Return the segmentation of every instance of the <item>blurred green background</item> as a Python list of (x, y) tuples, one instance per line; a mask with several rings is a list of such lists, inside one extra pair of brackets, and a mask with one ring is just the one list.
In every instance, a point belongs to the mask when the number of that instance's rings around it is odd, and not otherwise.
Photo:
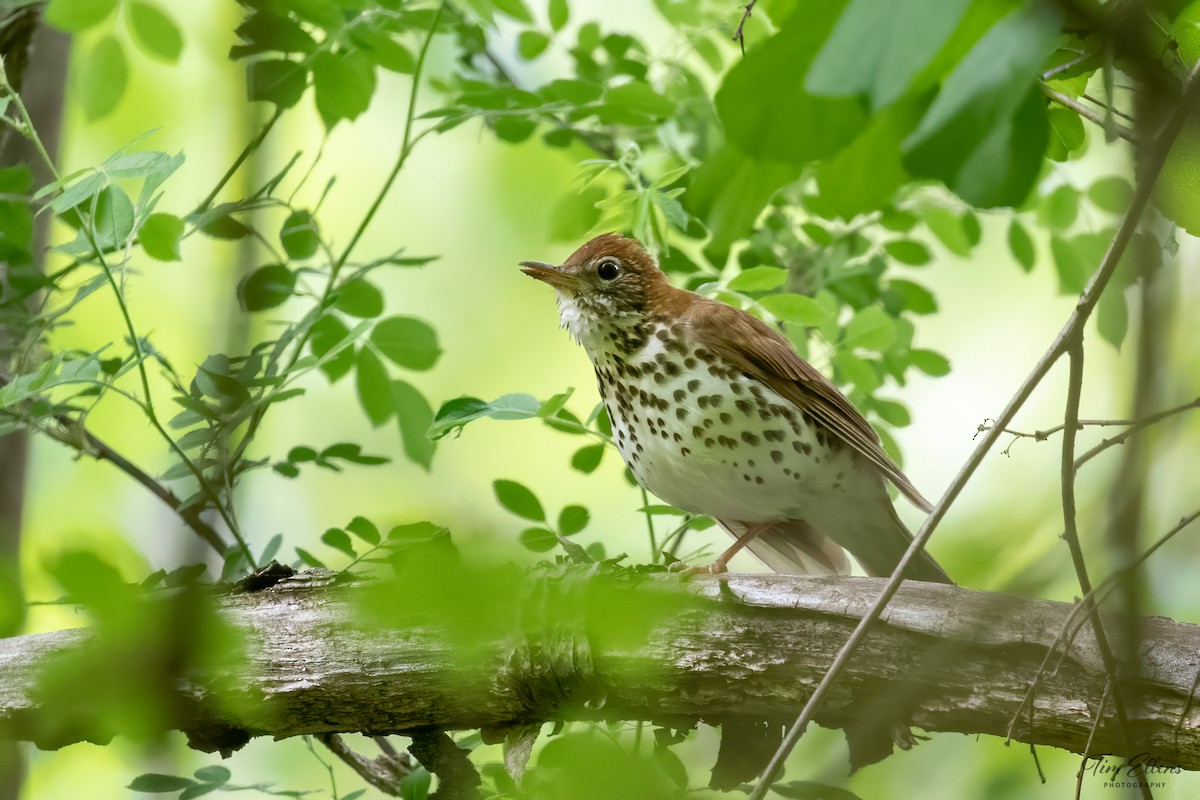
[[(584, 417), (596, 399), (592, 371), (586, 357), (560, 329), (551, 292), (517, 272), (520, 259), (560, 261), (579, 243), (551, 240), (549, 219), (558, 201), (575, 190), (576, 158), (531, 140), (519, 145), (502, 144), (473, 122), (422, 142), (359, 246), (359, 256), (380, 256), (397, 248), (441, 258), (424, 268), (380, 273), (390, 312), (419, 314), (436, 326), (444, 353), (436, 368), (413, 378), (434, 405), (463, 393), (485, 398), (521, 391), (543, 398), (575, 386), (569, 408)], [(538, 558), (515, 545), (523, 524), (495, 503), (490, 484), (502, 477), (533, 485), (552, 512), (571, 502), (591, 508), (592, 522), (580, 538), (648, 559), (641, 495), (626, 483), (614, 452), (588, 477), (567, 467), (578, 441), (534, 422), (482, 422), (441, 443), (429, 473), (404, 458), (393, 425), (373, 431), (357, 407), (350, 381), (334, 385), (314, 375), (305, 401), (281, 406), (268, 420), (257, 447), (278, 452), (292, 445), (355, 441), (394, 460), (383, 468), (309, 472), (294, 482), (264, 469), (247, 480), (239, 494), (243, 524), (256, 552), (277, 532), (290, 544), (316, 548), (321, 532), (361, 513), (383, 526), (428, 519), (449, 527), (462, 550), (530, 563)], [(977, 426), (1000, 409), (1060, 328), (1076, 298), (1059, 294), (1053, 269), (1041, 262), (1028, 276), (1015, 269), (1004, 245), (1004, 220), (984, 215), (984, 241), (967, 261), (936, 247), (932, 265), (911, 268), (939, 299), (940, 312), (919, 321), (915, 341), (948, 355), (953, 372), (938, 380), (919, 375), (893, 393), (911, 408), (913, 425), (896, 431), (909, 477), (935, 501), (972, 449)], [(179, 65), (163, 65), (130, 48), (130, 85), (115, 114), (91, 124), (69, 96), (61, 157), (63, 172), (95, 163), (153, 127), (147, 147), (188, 155), (160, 207), (181, 215), (192, 208), (265, 119), (262, 109), (246, 105), (244, 70), (226, 58), (242, 11), (231, 2), (173, 3), (170, 10), (187, 34)], [(30, 600), (51, 600), (58, 591), (42, 566), (57, 553), (83, 547), (101, 550), (131, 582), (202, 556), (171, 514), (123, 474), (40, 437), (33, 440), (21, 569)], [(1071, 600), (1078, 592), (1060, 532), (1057, 442), (1021, 440), (1006, 457), (993, 452), (957, 503), (929, 549), (964, 586)], [(408, 79), (383, 72), (370, 110), (353, 124), (339, 125), (322, 145), (323, 126), (307, 99), (268, 138), (251, 173), (240, 173), (230, 191), (243, 194), (301, 150), (307, 162), (323, 146), (323, 156), (305, 190), (311, 202), (330, 176), (337, 180), (323, 208), (323, 227), (344, 245), (395, 155), (409, 89)], [(861, 772), (846, 784), (863, 798), (1065, 797), (1072, 789), (1078, 757), (1040, 747), (1044, 785), (1025, 745), (1004, 746), (998, 738), (942, 735)], [(243, 318), (236, 304), (236, 245), (195, 236), (185, 240), (181, 263), (140, 262), (130, 293), (133, 315), (184, 372), (224, 347)], [(30, 771), (23, 796), (33, 799), (129, 797), (128, 780), (144, 771), (184, 773), (214, 760), (186, 749), (177, 735), (154, 754), (120, 738), (109, 748), (80, 743), (56, 752), (28, 751)], [(1185, 415), (1152, 434), (1155, 483), (1147, 502), (1151, 531), (1164, 531), (1200, 497), (1200, 417)], [(227, 762), (237, 783), (272, 782), (280, 789), (327, 789), (327, 772), (301, 741), (254, 741)], [(1149, 562), (1151, 612), (1184, 620), (1200, 619), (1197, 547), (1185, 534)], [(1090, 418), (1125, 417), (1132, 389), (1130, 355), (1098, 341), (1089, 344), (1083, 415)], [(572, 3), (572, 27), (594, 18), (613, 28), (637, 30), (653, 52), (677, 47), (673, 31), (649, 5), (631, 0), (582, 0)], [(172, 463), (137, 411), (106, 402), (90, 418), (90, 427), (153, 473)], [(1081, 529), (1096, 572), (1103, 576), (1102, 540), (1109, 483), (1118, 458), (1116, 449), (1089, 465), (1080, 478)], [(814, 729), (791, 758), (789, 775), (841, 784), (846, 768), (841, 734)], [(55, 342), (90, 350), (124, 335), (110, 297), (82, 305)], [(1172, 333), (1167, 398), (1180, 403), (1200, 393), (1200, 341), (1189, 323)], [(1123, 168), (1121, 151), (1090, 131), (1087, 156), (1058, 166), (1063, 181), (1086, 183)], [(1059, 368), (1014, 423), (1021, 431), (1049, 427), (1061, 419), (1066, 368)], [(714, 759), (716, 736), (707, 728), (681, 748), (696, 783)], [(31, 634), (80, 623), (70, 606), (35, 606), (26, 627)], [(1184, 268), (1173, 291), (1178, 320), (1187, 321), (1200, 291), (1200, 272)], [(534, 66), (517, 62), (512, 36), (496, 45), (517, 71), (537, 83), (559, 65), (553, 52)], [(1200, 793), (1200, 777), (1168, 776), (1158, 798), (1191, 798)], [(446, 41), (434, 40), (429, 72), (437, 77), (455, 70)], [(723, 532), (692, 533), (688, 546), (724, 547)], [(1119, 796), (1089, 778), (1084, 798)], [(1188, 238), (1180, 262), (1194, 266), (1199, 249)], [(263, 327), (289, 312), (286, 306), (250, 322)], [(337, 764), (339, 786), (355, 786), (353, 775)], [(1106, 431), (1081, 433), (1082, 448), (1100, 440)], [(753, 558), (740, 556), (734, 569), (760, 570)], [(901, 504), (901, 514), (915, 528), (921, 516)]]

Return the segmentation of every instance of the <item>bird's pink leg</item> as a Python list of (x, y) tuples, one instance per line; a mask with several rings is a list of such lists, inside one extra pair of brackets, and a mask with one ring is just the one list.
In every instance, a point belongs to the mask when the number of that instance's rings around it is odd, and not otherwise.
[(687, 567), (680, 570), (682, 575), (705, 574), (719, 574), (728, 572), (727, 565), (728, 561), (756, 537), (771, 528), (773, 523), (768, 522), (751, 525), (746, 532), (736, 538), (733, 544), (708, 566)]

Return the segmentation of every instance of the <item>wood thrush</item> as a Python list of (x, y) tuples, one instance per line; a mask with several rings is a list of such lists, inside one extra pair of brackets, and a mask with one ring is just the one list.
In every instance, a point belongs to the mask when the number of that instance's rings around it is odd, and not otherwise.
[[(928, 511), (930, 505), (884, 452), (874, 430), (831, 381), (799, 357), (781, 333), (739, 309), (672, 286), (651, 256), (634, 240), (607, 233), (584, 244), (559, 267), (540, 262), (522, 262), (523, 272), (555, 288), (562, 324), (587, 350), (619, 451), (638, 483), (661, 499), (684, 510), (713, 517), (736, 541), (704, 571), (721, 572), (743, 546), (777, 572), (848, 574), (847, 550), (871, 576), (890, 575), (912, 538), (894, 510), (885, 485), (889, 480), (916, 506)], [(951, 583), (934, 559), (923, 552), (910, 563), (906, 578)]]

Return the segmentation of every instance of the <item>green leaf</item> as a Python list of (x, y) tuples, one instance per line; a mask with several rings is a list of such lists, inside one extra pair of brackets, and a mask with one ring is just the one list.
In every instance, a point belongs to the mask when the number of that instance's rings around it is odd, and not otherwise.
[(231, 773), (229, 769), (220, 765), (213, 765), (200, 768), (193, 773), (195, 778), (200, 781), (208, 784), (223, 785), (229, 781), (231, 777)]
[(595, 471), (601, 462), (604, 452), (605, 446), (600, 444), (583, 446), (574, 453), (571, 459), (571, 467), (585, 474), (589, 474)]
[(884, 250), (894, 259), (904, 264), (918, 266), (926, 264), (930, 261), (932, 256), (927, 247), (919, 241), (902, 239), (888, 242), (884, 244)]
[(143, 0), (132, 0), (127, 8), (127, 16), (132, 34), (135, 40), (147, 54), (171, 63), (176, 63), (183, 49), (183, 39), (179, 28), (172, 18), (155, 6)]
[(414, 370), (427, 370), (433, 367), (441, 354), (435, 330), (422, 320), (405, 316), (393, 316), (379, 322), (374, 328), (370, 337), (371, 342), (390, 360), (399, 366)]
[(109, 184), (97, 197), (94, 216), (92, 222), (98, 246), (102, 248), (121, 248), (133, 232), (134, 220), (134, 210), (131, 200), (119, 186)]
[(124, 93), (128, 79), (128, 69), (125, 54), (119, 41), (111, 35), (106, 35), (86, 54), (79, 72), (79, 95), (88, 121), (94, 121), (106, 116), (115, 109)]
[(1051, 51), (1060, 31), (1061, 12), (1051, 4), (1033, 3), (1020, 6), (989, 29), (948, 76), (918, 128), (904, 141), (905, 165), (913, 174), (940, 179), (966, 201), (981, 207), (1021, 204), (1037, 177), (1048, 135), (1045, 104), (1034, 83), (1045, 59)]
[(529, 527), (520, 533), (519, 540), (522, 546), (533, 552), (546, 552), (552, 550), (558, 543), (558, 536), (552, 531), (543, 527)]
[(843, 347), (853, 347), (879, 351), (885, 349), (896, 340), (896, 323), (880, 306), (867, 306), (856, 313), (847, 325), (844, 336), (839, 344)]
[(537, 522), (545, 522), (545, 513), (539, 501), (532, 491), (523, 485), (513, 480), (500, 479), (493, 482), (493, 488), (497, 499), (501, 506), (520, 517)]
[(829, 311), (812, 298), (797, 294), (785, 293), (766, 296), (759, 301), (764, 308), (770, 313), (783, 321), (811, 327), (819, 325), (830, 317)]
[(497, 11), (518, 21), (531, 24), (534, 22), (533, 16), (523, 0), (493, 0), (492, 4)]
[(895, 427), (905, 427), (911, 424), (911, 415), (907, 408), (901, 403), (876, 397), (871, 400), (870, 406), (883, 421)]
[(801, 4), (784, 20), (780, 31), (749, 52), (726, 74), (715, 100), (718, 114), (730, 141), (746, 154), (761, 161), (774, 161), (801, 167), (814, 160), (828, 157), (844, 147), (865, 126), (866, 116), (860, 103), (853, 99), (817, 97), (804, 89), (804, 77), (817, 50), (826, 41), (845, 5), (844, 0), (831, 0), (827, 2)]
[[(336, 345), (343, 341), (350, 332), (349, 328), (335, 316), (328, 314), (318, 319), (312, 328), (309, 343), (311, 352), (321, 358)], [(355, 365), (355, 354), (353, 348), (345, 348), (320, 366), (331, 382), (339, 379), (349, 372)]]
[(1045, 157), (1055, 161), (1066, 161), (1074, 151), (1082, 147), (1085, 141), (1085, 134), (1082, 121), (1076, 112), (1055, 105), (1048, 110), (1047, 115), (1050, 126), (1050, 137)]
[(349, 535), (342, 530), (337, 528), (329, 528), (321, 535), (321, 541), (328, 546), (345, 554), (352, 558), (357, 555)]
[(338, 310), (348, 315), (361, 318), (373, 318), (382, 314), (384, 307), (384, 301), (382, 293), (378, 288), (363, 278), (356, 278), (345, 283), (338, 287), (333, 306)]
[(950, 372), (950, 364), (947, 358), (941, 354), (931, 350), (919, 349), (914, 349), (909, 352), (909, 361), (915, 367), (928, 375), (935, 377), (944, 376)]
[(537, 31), (525, 30), (518, 35), (518, 54), (525, 60), (533, 60), (543, 53), (550, 43), (550, 39), (547, 35)]
[(168, 262), (181, 260), (180, 242), (184, 229), (184, 223), (179, 217), (165, 213), (150, 214), (139, 230), (139, 242), (147, 255), (158, 260)]
[(273, 264), (258, 268), (239, 284), (238, 294), (243, 308), (251, 312), (264, 310), (277, 307), (290, 298), (295, 288), (296, 276), (283, 264)]
[(401, 380), (393, 380), (392, 389), (404, 452), (411, 461), (429, 469), (437, 445), (428, 435), (434, 416), (432, 408), (426, 399), (415, 387)]
[(1179, 134), (1171, 148), (1156, 185), (1155, 203), (1164, 216), (1181, 227), (1193, 236), (1200, 236), (1200, 162), (1200, 114), (1194, 113)]
[(949, 252), (962, 257), (969, 256), (971, 249), (971, 244), (962, 223), (962, 218), (956, 213), (948, 209), (940, 207), (930, 207), (921, 212), (927, 227)]
[(250, 63), (247, 67), (247, 85), (248, 99), (252, 101), (267, 101), (276, 104), (280, 109), (292, 108), (300, 99), (306, 90), (308, 81), (308, 73), (304, 66), (298, 63), (284, 59), (269, 59)]
[(200, 229), (206, 234), (214, 238), (225, 240), (235, 240), (243, 238), (251, 234), (251, 229), (246, 225), (233, 217), (231, 212), (219, 213), (210, 217), (199, 225)]
[(560, 534), (564, 536), (570, 536), (583, 530), (587, 525), (590, 519), (588, 509), (580, 505), (568, 505), (561, 510), (558, 520), (558, 529)]
[(312, 257), (319, 247), (320, 241), (315, 220), (307, 210), (299, 210), (291, 213), (284, 222), (279, 235), (282, 246), (290, 259), (295, 260), (302, 260)]
[(873, 116), (865, 129), (849, 146), (819, 165), (815, 173), (821, 213), (848, 219), (883, 208), (889, 203), (899, 188), (910, 181), (911, 177), (902, 164), (901, 142), (914, 128), (931, 101), (928, 93), (919, 97), (906, 99)]
[(369, 53), (377, 65), (389, 71), (401, 74), (412, 74), (415, 70), (416, 60), (408, 49), (385, 32), (367, 28), (355, 28), (351, 34), (351, 39)]
[(86, 30), (97, 25), (108, 17), (116, 7), (118, 0), (51, 0), (44, 13), (44, 18), (46, 22), (64, 31), (73, 33)]
[(792, 781), (787, 783), (777, 783), (771, 786), (771, 791), (781, 797), (790, 800), (862, 800), (859, 796), (845, 789), (816, 782), (808, 781)]
[(354, 534), (365, 542), (370, 545), (377, 545), (382, 541), (378, 528), (371, 522), (364, 517), (360, 516), (356, 516), (345, 527), (346, 530)]
[(747, 292), (755, 292), (768, 291), (781, 287), (787, 280), (788, 274), (787, 270), (775, 267), (763, 266), (757, 266), (743, 271), (734, 277), (728, 284), (728, 288), (734, 291)]
[(1110, 285), (1100, 298), (1097, 309), (1097, 331), (1103, 340), (1110, 343), (1119, 351), (1128, 331), (1128, 314), (1127, 299), (1122, 287)]
[(642, 81), (633, 81), (608, 89), (604, 94), (604, 104), (616, 106), (658, 118), (666, 118), (674, 115), (677, 107), (674, 101), (653, 89), (650, 85)]
[(1053, 234), (1050, 240), (1051, 253), (1059, 279), (1059, 291), (1064, 294), (1076, 294), (1082, 291), (1086, 283), (1087, 277), (1086, 266), (1082, 263), (1071, 242), (1057, 234)]
[(1026, 272), (1031, 271), (1036, 261), (1036, 254), (1033, 241), (1030, 235), (1017, 219), (1013, 218), (1010, 224), (1007, 239), (1010, 251), (1020, 267)]
[(888, 285), (889, 290), (895, 291), (901, 298), (903, 307), (914, 314), (928, 314), (936, 312), (938, 308), (936, 300), (932, 293), (926, 288), (920, 285), (904, 279), (892, 279)]
[(692, 183), (684, 198), (688, 210), (702, 221), (713, 234), (707, 250), (717, 253), (715, 261), (722, 262), (732, 244), (750, 232), (764, 206), (779, 189), (797, 178), (802, 170), (794, 166), (752, 159), (736, 148), (726, 144), (692, 173)]
[(1075, 220), (1078, 212), (1078, 194), (1074, 188), (1066, 184), (1062, 184), (1048, 194), (1040, 198), (1038, 209), (1038, 216), (1043, 225), (1061, 231), (1070, 227)]
[(127, 787), (134, 791), (149, 793), (165, 793), (178, 791), (194, 785), (195, 781), (185, 777), (151, 773), (136, 776)]
[(356, 388), (359, 402), (372, 425), (377, 428), (390, 419), (395, 409), (389, 375), (383, 363), (370, 347), (359, 348), (356, 366)]
[(548, 13), (549, 23), (553, 31), (557, 32), (562, 30), (569, 21), (569, 6), (567, 0), (549, 0), (548, 9)]
[(376, 82), (373, 62), (361, 51), (356, 50), (336, 54), (328, 52), (319, 53), (311, 61), (317, 108), (328, 130), (342, 119), (354, 120), (368, 108), (375, 89)]
[(1133, 193), (1133, 188), (1125, 178), (1117, 176), (1111, 176), (1097, 179), (1088, 189), (1087, 196), (1094, 205), (1102, 210), (1115, 214), (1122, 214), (1128, 209)]
[(894, 0), (890, 2), (875, 0), (852, 0), (816, 56), (806, 78), (805, 87), (812, 94), (838, 97), (860, 94), (868, 95), (875, 109), (887, 106), (904, 94), (922, 68), (932, 59), (955, 29), (970, 4), (970, 0)]

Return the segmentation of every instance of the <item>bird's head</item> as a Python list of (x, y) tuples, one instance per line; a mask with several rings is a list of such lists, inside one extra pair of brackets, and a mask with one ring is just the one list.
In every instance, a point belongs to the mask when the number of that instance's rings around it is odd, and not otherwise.
[(579, 248), (560, 266), (534, 261), (521, 262), (522, 272), (551, 286), (556, 290), (562, 325), (570, 330), (577, 340), (582, 341), (610, 326), (636, 325), (651, 315), (655, 300), (669, 284), (653, 258), (636, 240), (611, 233), (594, 238)]

